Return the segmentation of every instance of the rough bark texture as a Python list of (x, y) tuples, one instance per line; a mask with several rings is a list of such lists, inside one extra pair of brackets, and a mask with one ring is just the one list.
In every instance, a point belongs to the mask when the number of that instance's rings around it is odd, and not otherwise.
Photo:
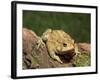
[[(65, 63), (61, 64), (58, 62), (54, 60), (49, 56), (45, 43), (43, 43), (38, 49), (38, 39), (39, 39), (37, 35), (31, 30), (25, 28), (24, 27), (22, 32), (24, 33), (22, 33), (23, 37), (23, 69), (29, 69), (44, 68), (48, 68), (63, 67), (71, 67), (73, 66), (71, 61), (69, 59), (69, 61), (67, 60), (63, 60), (65, 59), (62, 55), (61, 57), (64, 62)], [(80, 49), (80, 50), (84, 52), (85, 51), (86, 53), (90, 53), (90, 44), (84, 43), (80, 43), (78, 44)], [(71, 59), (73, 59), (69, 57), (71, 56), (69, 56), (68, 60), (69, 58)]]
[(92, 53), (90, 51), (91, 47), (90, 44), (86, 43), (78, 43), (78, 45), (80, 49), (80, 51), (84, 53), (89, 53), (87, 54)]

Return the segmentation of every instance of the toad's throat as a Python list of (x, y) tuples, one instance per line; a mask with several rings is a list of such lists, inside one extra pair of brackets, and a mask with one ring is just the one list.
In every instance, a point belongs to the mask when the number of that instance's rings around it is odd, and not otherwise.
[(72, 50), (63, 51), (59, 51), (55, 54), (63, 55), (67, 54), (71, 54), (75, 53), (74, 49), (70, 49)]

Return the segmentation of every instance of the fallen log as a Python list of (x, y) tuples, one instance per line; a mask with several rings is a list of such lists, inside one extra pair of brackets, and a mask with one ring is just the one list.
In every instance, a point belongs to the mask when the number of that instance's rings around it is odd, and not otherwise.
[[(23, 69), (29, 69), (44, 68), (49, 68), (64, 67), (72, 67), (73, 65), (73, 63), (67, 60), (63, 63), (62, 64), (54, 60), (49, 56), (48, 51), (46, 45), (43, 45), (46, 43), (44, 43), (38, 48), (37, 49), (38, 44), (38, 40), (39, 38), (36, 34), (36, 33), (31, 30), (24, 28), (23, 27), (22, 36), (23, 34), (22, 40), (23, 38)], [(90, 44), (86, 43), (79, 43), (78, 45), (82, 53), (82, 51), (85, 51), (86, 53), (90, 53)], [(62, 58), (63, 60), (66, 58)]]

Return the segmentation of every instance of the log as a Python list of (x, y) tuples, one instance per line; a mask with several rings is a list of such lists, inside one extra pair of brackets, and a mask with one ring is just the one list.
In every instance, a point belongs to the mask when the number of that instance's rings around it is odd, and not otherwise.
[[(22, 64), (23, 69), (30, 69), (45, 68), (49, 68), (64, 67), (72, 67), (73, 65), (71, 61), (69, 59), (69, 61), (64, 58), (63, 59), (61, 55), (61, 57), (64, 62), (63, 64), (62, 62), (62, 64), (54, 60), (49, 56), (47, 48), (44, 42), (43, 41), (43, 45), (42, 43), (41, 45), (38, 49), (38, 42), (39, 38), (34, 31), (30, 30), (26, 28), (23, 28), (22, 32), (23, 38), (22, 36), (23, 42), (23, 66)], [(77, 44), (79, 45), (80, 49), (86, 51), (88, 53), (90, 53), (90, 49), (90, 45), (86, 43), (84, 43), (86, 44), (82, 43)], [(87, 48), (88, 46), (89, 48)]]

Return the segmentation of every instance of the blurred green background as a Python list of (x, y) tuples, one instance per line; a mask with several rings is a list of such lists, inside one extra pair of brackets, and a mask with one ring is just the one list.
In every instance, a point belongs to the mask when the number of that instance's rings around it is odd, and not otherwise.
[(24, 9), (23, 14), (23, 27), (25, 27), (34, 31), (35, 31), (38, 36), (41, 36), (44, 31), (49, 28), (54, 29), (61, 29), (65, 31), (66, 32), (71, 35), (71, 37), (75, 39), (76, 42), (86, 42), (90, 43), (90, 35), (91, 35), (90, 31), (91, 33), (90, 28), (91, 28), (90, 25), (91, 27), (90, 23), (91, 25), (90, 21), (91, 19), (90, 14), (84, 13), (75, 13), (59, 12), (55, 12), (39, 11), (25, 11)]

